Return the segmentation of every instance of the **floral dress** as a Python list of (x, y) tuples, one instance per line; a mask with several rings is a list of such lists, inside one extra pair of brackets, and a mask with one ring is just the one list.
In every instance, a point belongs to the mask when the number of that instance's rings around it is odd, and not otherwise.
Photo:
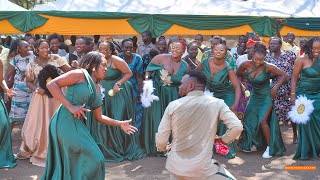
[[(288, 112), (290, 111), (291, 107), (290, 101), (289, 101), (291, 89), (291, 81), (289, 80), (290, 81), (286, 82), (278, 89), (277, 94), (274, 100), (274, 104), (277, 115), (280, 121), (289, 121)], [(292, 51), (283, 51), (280, 56), (279, 58), (273, 57), (271, 53), (267, 54), (265, 61), (271, 63), (275, 65), (280, 69), (284, 71), (291, 77), (293, 72), (294, 61), (296, 60), (296, 56), (294, 52)], [(273, 87), (278, 83), (279, 79), (279, 77), (277, 77), (273, 79), (272, 80), (271, 86)]]
[(11, 110), (9, 114), (9, 119), (12, 121), (24, 121), (26, 115), (28, 110), (32, 95), (27, 86), (26, 81), (26, 70), (28, 63), (33, 61), (35, 58), (34, 54), (30, 51), (27, 57), (21, 57), (20, 54), (16, 55), (11, 61), (10, 64), (15, 68), (15, 72), (13, 88), (16, 94), (12, 97)]

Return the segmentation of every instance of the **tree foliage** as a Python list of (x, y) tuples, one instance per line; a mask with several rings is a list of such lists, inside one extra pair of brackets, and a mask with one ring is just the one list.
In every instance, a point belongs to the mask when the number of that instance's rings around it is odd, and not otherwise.
[(37, 4), (43, 4), (45, 3), (55, 1), (53, 0), (8, 0), (26, 9), (31, 9)]

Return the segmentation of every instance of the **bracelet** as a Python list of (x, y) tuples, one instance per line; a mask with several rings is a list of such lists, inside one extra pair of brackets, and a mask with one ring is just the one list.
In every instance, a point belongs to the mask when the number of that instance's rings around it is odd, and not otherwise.
[(120, 87), (122, 85), (118, 82), (114, 83)]
[(149, 76), (147, 75), (146, 74), (145, 79), (149, 79)]
[(38, 93), (39, 89), (39, 88), (40, 87), (36, 88), (35, 92)]
[(291, 92), (291, 95), (295, 95), (296, 93), (295, 92)]

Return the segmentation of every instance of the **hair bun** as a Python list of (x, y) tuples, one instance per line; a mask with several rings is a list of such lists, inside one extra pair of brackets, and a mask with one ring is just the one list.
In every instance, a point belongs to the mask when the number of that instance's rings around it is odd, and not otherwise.
[(38, 77), (40, 89), (41, 88), (45, 90), (45, 94), (50, 98), (52, 98), (53, 97), (51, 93), (49, 91), (46, 86), (48, 82), (49, 82), (53, 79), (59, 76), (60, 75), (57, 68), (55, 66), (48, 64), (39, 72)]

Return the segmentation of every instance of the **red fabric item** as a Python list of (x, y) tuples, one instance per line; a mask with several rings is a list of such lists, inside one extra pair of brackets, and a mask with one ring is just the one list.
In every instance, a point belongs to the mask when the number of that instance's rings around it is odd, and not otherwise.
[(215, 142), (214, 145), (215, 145), (216, 153), (219, 154), (223, 155), (224, 156), (228, 154), (229, 153), (229, 149), (226, 145), (221, 143), (222, 142)]
[(246, 45), (247, 48), (249, 45), (255, 45), (256, 43), (256, 41), (255, 41), (251, 39), (249, 40), (248, 41)]

